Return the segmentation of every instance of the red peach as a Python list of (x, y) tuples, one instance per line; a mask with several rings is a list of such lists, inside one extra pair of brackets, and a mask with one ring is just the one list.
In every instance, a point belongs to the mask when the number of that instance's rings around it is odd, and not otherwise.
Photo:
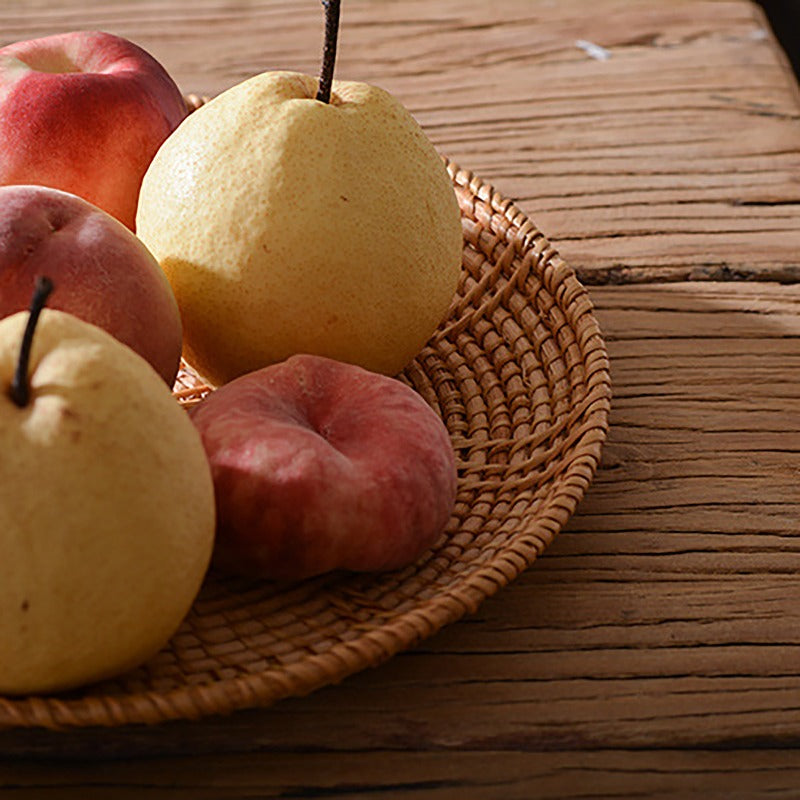
[(142, 242), (123, 225), (105, 212), (74, 195), (42, 186), (0, 186), (0, 318), (28, 308), (36, 276), (47, 275), (56, 287), (48, 302), (49, 307), (68, 312), (107, 331), (144, 357), (171, 387), (181, 362), (182, 328), (178, 307), (170, 286), (158, 264)]
[(145, 171), (160, 145), (187, 115), (186, 104), (177, 86), (161, 65), (145, 51), (128, 40), (103, 32), (77, 31), (16, 43), (0, 48), (0, 184), (42, 184), (77, 194), (111, 214), (133, 230), (140, 186)]
[(333, 570), (379, 571), (399, 568), (417, 559), (443, 531), (451, 515), (456, 495), (456, 470), (454, 450), (442, 420), (418, 394), (398, 380), (323, 357), (298, 354), (285, 361), (245, 375), (217, 389), (190, 412), (202, 438), (211, 465), (217, 503), (218, 525), (215, 564), (232, 572), (261, 578), (300, 579)]

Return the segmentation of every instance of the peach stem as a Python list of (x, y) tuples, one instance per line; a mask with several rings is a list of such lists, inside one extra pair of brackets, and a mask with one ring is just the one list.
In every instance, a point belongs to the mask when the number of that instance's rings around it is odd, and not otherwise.
[(330, 102), (337, 46), (340, 11), (340, 0), (322, 0), (322, 4), (325, 10), (325, 32), (323, 62), (320, 75), (318, 92), (316, 99), (324, 103)]
[(28, 373), (33, 337), (40, 313), (53, 289), (52, 281), (48, 277), (41, 276), (37, 278), (29, 310), (29, 316), (23, 336), (18, 360), (10, 391), (11, 398), (18, 407), (22, 408), (28, 405), (30, 394)]

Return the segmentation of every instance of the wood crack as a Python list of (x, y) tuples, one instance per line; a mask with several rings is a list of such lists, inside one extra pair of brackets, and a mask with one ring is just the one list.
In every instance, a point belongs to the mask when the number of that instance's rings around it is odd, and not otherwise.
[(629, 267), (617, 265), (608, 267), (601, 266), (590, 269), (574, 268), (578, 278), (585, 286), (615, 286), (637, 284), (661, 284), (683, 282), (751, 282), (774, 283), (788, 285), (800, 283), (800, 263), (768, 266), (757, 269), (745, 267), (733, 268), (726, 263), (697, 266), (677, 267)]

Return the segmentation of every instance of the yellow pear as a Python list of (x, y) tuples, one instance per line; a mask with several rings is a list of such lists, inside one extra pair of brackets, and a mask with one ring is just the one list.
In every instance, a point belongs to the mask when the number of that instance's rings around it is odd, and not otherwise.
[(329, 102), (317, 99), (318, 79), (292, 72), (267, 72), (232, 87), (190, 115), (164, 143), (148, 169), (141, 187), (136, 232), (158, 259), (175, 292), (184, 325), (184, 355), (207, 379), (217, 384), (300, 352), (336, 358), (388, 375), (398, 372), (416, 355), (445, 316), (458, 284), (463, 244), (458, 203), (443, 162), (411, 114), (390, 93), (366, 83), (333, 81)]
[(209, 564), (216, 516), (210, 471), (197, 431), (156, 372), (141, 357), (103, 331), (62, 311), (42, 310), (34, 335), (29, 371), (28, 397), (19, 405), (9, 392), (29, 314), (23, 311), (0, 321), (0, 586), (0, 694), (38, 693), (66, 689), (112, 676), (144, 662), (167, 642), (190, 608)]

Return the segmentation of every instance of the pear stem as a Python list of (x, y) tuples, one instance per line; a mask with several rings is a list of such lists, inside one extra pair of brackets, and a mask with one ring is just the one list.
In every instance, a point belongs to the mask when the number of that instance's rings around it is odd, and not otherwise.
[(28, 405), (30, 397), (30, 390), (28, 378), (28, 373), (33, 337), (40, 313), (53, 289), (52, 281), (48, 277), (41, 276), (37, 278), (30, 305), (28, 321), (23, 336), (19, 356), (11, 386), (10, 393), (11, 398), (18, 407), (22, 408)]
[(316, 100), (326, 103), (330, 102), (337, 46), (341, 0), (322, 0), (322, 4), (325, 10), (325, 31), (323, 61), (320, 75), (318, 92), (316, 96)]

